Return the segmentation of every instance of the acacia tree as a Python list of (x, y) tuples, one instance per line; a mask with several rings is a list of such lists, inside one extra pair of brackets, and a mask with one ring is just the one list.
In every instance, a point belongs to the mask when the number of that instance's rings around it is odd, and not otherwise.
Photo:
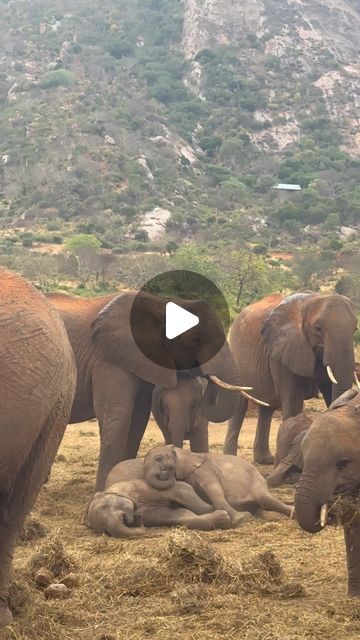
[(101, 244), (100, 240), (91, 234), (80, 234), (67, 239), (64, 244), (66, 250), (69, 254), (74, 256), (77, 262), (77, 273), (81, 286), (86, 287), (86, 286), (91, 278), (96, 276), (99, 268), (99, 259)]
[(261, 295), (265, 293), (269, 284), (267, 272), (267, 265), (265, 259), (261, 256), (245, 250), (236, 250), (222, 256), (221, 261), (221, 266), (226, 276), (225, 285), (230, 294), (235, 297), (237, 307), (248, 304)]

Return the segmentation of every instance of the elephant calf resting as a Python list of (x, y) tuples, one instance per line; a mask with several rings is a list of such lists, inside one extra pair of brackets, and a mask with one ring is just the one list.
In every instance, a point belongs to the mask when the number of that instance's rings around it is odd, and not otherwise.
[(299, 480), (303, 466), (303, 462), (301, 450), (301, 444), (304, 437), (312, 423), (312, 419), (305, 413), (303, 412), (293, 417), (291, 417), (282, 422), (279, 428), (277, 436), (276, 451), (273, 470), (267, 479), (269, 487), (274, 487), (286, 482), (295, 483)]
[(186, 526), (191, 529), (206, 530), (231, 527), (231, 520), (225, 510), (216, 510), (200, 498), (188, 483), (175, 481), (175, 457), (171, 448), (161, 447), (150, 451), (144, 459), (130, 460), (118, 464), (109, 475), (106, 487), (103, 492), (97, 492), (89, 505), (85, 521), (97, 533), (104, 533), (116, 537), (132, 537), (145, 535), (145, 526)]
[[(168, 526), (183, 525), (198, 529), (227, 528), (242, 525), (252, 514), (261, 515), (263, 510), (273, 511), (290, 516), (291, 507), (282, 503), (270, 494), (265, 480), (252, 464), (242, 458), (218, 454), (197, 454), (169, 445), (151, 449), (143, 459), (129, 460), (116, 465), (107, 478), (105, 491), (96, 494), (88, 509), (87, 522), (97, 532), (106, 532), (112, 535), (141, 535), (145, 530), (139, 528), (139, 515), (144, 526)], [(172, 508), (174, 503), (181, 508)]]

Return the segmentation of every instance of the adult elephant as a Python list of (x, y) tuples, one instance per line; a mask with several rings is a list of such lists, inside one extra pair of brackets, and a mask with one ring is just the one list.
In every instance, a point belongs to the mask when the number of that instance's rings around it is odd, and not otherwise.
[(31, 508), (41, 487), (46, 480), (69, 418), (75, 390), (76, 370), (72, 350), (63, 324), (59, 315), (44, 297), (20, 277), (4, 269), (0, 269), (0, 352), (1, 356), (0, 381), (0, 600), (0, 627), (10, 624), (12, 617), (8, 605), (9, 576), (16, 538), (27, 513)]
[[(202, 414), (211, 421), (221, 422), (229, 418), (238, 407), (240, 378), (224, 335), (222, 326), (208, 304), (200, 300), (187, 301), (172, 299), (185, 309), (199, 317), (199, 325), (170, 341), (165, 336), (165, 306), (168, 299), (143, 293), (127, 292), (123, 294), (84, 299), (62, 294), (49, 294), (49, 300), (62, 315), (75, 356), (78, 372), (77, 390), (70, 420), (73, 424), (97, 417), (100, 428), (100, 454), (96, 485), (97, 490), (102, 490), (108, 473), (119, 461), (136, 456), (150, 414), (152, 393), (155, 384), (167, 388), (177, 386), (177, 370), (192, 369), (200, 376), (208, 378), (208, 386), (201, 403)], [(130, 322), (131, 308), (137, 295), (135, 322), (141, 322), (141, 334), (146, 335), (147, 346), (151, 347), (155, 361), (149, 359), (138, 347), (132, 334)], [(212, 357), (214, 343), (220, 345), (217, 354)], [(154, 363), (161, 362), (163, 366)]]
[(328, 515), (328, 504), (343, 494), (349, 497), (354, 490), (356, 502), (352, 513), (349, 503), (347, 507), (347, 517), (343, 523), (347, 556), (348, 578), (348, 595), (360, 597), (360, 521), (358, 505), (360, 482), (360, 394), (352, 388), (335, 401), (326, 412), (316, 417), (302, 442), (303, 472), (296, 490), (295, 503), (295, 513), (297, 521), (304, 530), (311, 533), (319, 532), (327, 523)]
[[(270, 405), (260, 409), (254, 446), (254, 460), (259, 463), (270, 464), (274, 461), (269, 448), (269, 434), (273, 411), (281, 408), (284, 420), (301, 412), (305, 398), (316, 397), (320, 388), (327, 406), (337, 397), (352, 386), (355, 368), (353, 337), (357, 322), (350, 300), (338, 294), (324, 295), (319, 293), (307, 292), (284, 297), (280, 294), (273, 294), (243, 310), (233, 324), (230, 335), (230, 346), (241, 377), (246, 376), (246, 380), (254, 389), (255, 394)], [(239, 432), (247, 409), (247, 400), (242, 398), (239, 407), (229, 422), (224, 452), (236, 455)]]

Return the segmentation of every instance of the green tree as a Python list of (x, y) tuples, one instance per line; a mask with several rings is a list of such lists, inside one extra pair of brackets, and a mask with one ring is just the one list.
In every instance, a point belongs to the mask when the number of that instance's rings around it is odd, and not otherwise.
[(99, 259), (101, 244), (100, 240), (95, 236), (91, 234), (81, 234), (70, 237), (64, 243), (66, 251), (70, 254), (74, 256), (77, 262), (78, 271), (78, 275), (81, 286), (86, 287), (91, 278), (95, 276), (98, 270), (99, 264)]
[(237, 307), (246, 305), (265, 293), (268, 285), (267, 266), (265, 259), (261, 256), (245, 250), (237, 250), (224, 255), (221, 261), (221, 265), (226, 274), (226, 287), (230, 294), (235, 297)]

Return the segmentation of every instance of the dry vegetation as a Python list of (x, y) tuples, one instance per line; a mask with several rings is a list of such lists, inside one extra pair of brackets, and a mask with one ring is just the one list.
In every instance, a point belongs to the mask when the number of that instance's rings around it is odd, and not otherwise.
[[(303, 640), (323, 638), (360, 638), (360, 602), (346, 598), (345, 553), (341, 529), (330, 528), (315, 537), (302, 533), (293, 521), (252, 521), (239, 530), (200, 533), (183, 530), (152, 530), (146, 539), (118, 540), (93, 535), (81, 522), (86, 501), (92, 496), (98, 448), (97, 424), (93, 422), (68, 428), (49, 482), (43, 489), (17, 551), (11, 597), (15, 615), (15, 624), (2, 632), (0, 640), (108, 640), (158, 638), (162, 640), (236, 638), (244, 640)], [(45, 598), (43, 592), (35, 588), (34, 574), (41, 565), (52, 570), (58, 583), (69, 573), (75, 573), (80, 585), (70, 589), (63, 587), (59, 599)], [(249, 418), (241, 438), (243, 455), (250, 459), (255, 418)], [(226, 425), (214, 425), (211, 430), (212, 450), (220, 451)], [(147, 431), (143, 449), (161, 442), (160, 432), (152, 423)], [(276, 490), (282, 498), (292, 500), (292, 489)], [(271, 436), (274, 444), (276, 427)]]

